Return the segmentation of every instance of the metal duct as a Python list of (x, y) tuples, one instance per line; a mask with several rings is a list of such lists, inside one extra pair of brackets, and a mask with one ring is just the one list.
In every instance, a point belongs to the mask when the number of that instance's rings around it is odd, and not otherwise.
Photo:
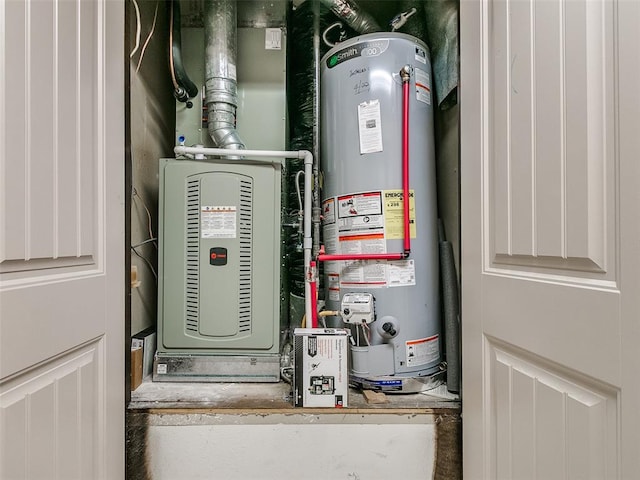
[(378, 32), (382, 30), (374, 18), (358, 6), (354, 0), (319, 0), (357, 32), (362, 34)]
[(246, 148), (236, 130), (237, 86), (236, 67), (237, 45), (237, 4), (235, 0), (205, 0), (205, 72), (206, 102), (208, 110), (208, 131), (217, 148), (238, 149)]

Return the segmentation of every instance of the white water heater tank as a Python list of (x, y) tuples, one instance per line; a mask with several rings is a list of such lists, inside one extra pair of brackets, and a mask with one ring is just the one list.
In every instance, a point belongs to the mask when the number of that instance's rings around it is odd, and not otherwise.
[[(367, 254), (403, 252), (404, 227), (402, 150), (403, 146), (403, 87), (400, 72), (406, 65), (410, 67), (408, 111), (410, 218), (411, 253), (406, 259), (390, 261), (384, 260), (327, 261), (324, 266), (327, 309), (332, 310), (349, 310), (348, 303), (356, 293), (370, 293), (374, 299), (374, 322), (349, 323), (356, 345), (352, 347), (351, 377), (354, 384), (390, 391), (409, 391), (416, 382), (432, 386), (441, 369), (441, 329), (439, 301), (437, 216), (433, 127), (433, 97), (430, 58), (427, 46), (415, 37), (397, 33), (375, 33), (357, 37), (339, 44), (323, 57), (321, 65), (321, 147), (324, 178), (322, 210), (324, 243), (327, 254)], [(342, 326), (341, 319), (333, 317), (330, 326)]]

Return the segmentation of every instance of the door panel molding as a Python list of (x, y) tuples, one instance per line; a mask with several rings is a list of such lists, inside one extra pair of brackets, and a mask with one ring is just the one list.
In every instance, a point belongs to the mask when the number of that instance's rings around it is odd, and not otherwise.
[(125, 57), (124, 52), (125, 2), (106, 0), (0, 0), (0, 422), (0, 478), (124, 478), (125, 277), (124, 106)]
[(485, 386), (490, 396), (491, 420), (488, 426), (493, 451), (498, 454), (491, 457), (492, 478), (616, 478), (619, 470), (618, 441), (620, 431), (619, 416), (620, 389), (592, 378), (492, 337), (485, 336)]
[(44, 2), (28, 0), (19, 2), (6, 2), (3, 6), (6, 24), (7, 47), (2, 58), (4, 88), (0, 102), (3, 117), (12, 119), (7, 123), (3, 122), (5, 139), (0, 146), (0, 168), (4, 173), (4, 187), (0, 196), (0, 265), (2, 272), (33, 269), (28, 261), (49, 259), (49, 264), (42, 268), (66, 267), (75, 260), (96, 257), (96, 261), (103, 257), (99, 236), (103, 219), (105, 155), (104, 145), (100, 140), (104, 133), (103, 121), (106, 83), (102, 80), (103, 42), (95, 32), (103, 31), (104, 11), (98, 1), (52, 1)]
[[(0, 382), (0, 438), (2, 445), (0, 463), (0, 478), (104, 478), (105, 471), (101, 471), (103, 451), (105, 404), (99, 400), (103, 394), (100, 390), (101, 372), (104, 368), (104, 338), (101, 337), (54, 359), (28, 369)], [(28, 452), (23, 449), (24, 445), (32, 445)]]
[(483, 67), (490, 73), (485, 92), (492, 126), (487, 136), (489, 153), (485, 158), (487, 221), (487, 267), (516, 270), (523, 266), (529, 271), (570, 274), (581, 272), (580, 277), (615, 279), (617, 234), (615, 230), (616, 202), (612, 194), (616, 191), (615, 120), (614, 87), (617, 81), (613, 58), (615, 33), (613, 2), (602, 0), (567, 0), (558, 2), (530, 1), (488, 2), (489, 27), (488, 50)]
[(638, 254), (640, 189), (640, 90), (640, 28), (640, 2), (623, 0), (462, 0), (460, 13), (461, 61), (461, 138), (463, 414), (463, 459), (465, 476), (481, 478), (635, 478), (640, 470), (640, 413), (640, 368), (638, 316), (640, 309), (640, 258)]

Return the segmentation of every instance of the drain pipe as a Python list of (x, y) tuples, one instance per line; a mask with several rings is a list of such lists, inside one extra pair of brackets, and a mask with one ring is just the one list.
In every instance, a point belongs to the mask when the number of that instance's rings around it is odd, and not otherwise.
[(205, 77), (206, 99), (208, 111), (208, 131), (216, 146), (225, 149), (244, 149), (245, 147), (236, 130), (237, 88), (236, 63), (237, 49), (237, 2), (233, 0), (205, 0)]

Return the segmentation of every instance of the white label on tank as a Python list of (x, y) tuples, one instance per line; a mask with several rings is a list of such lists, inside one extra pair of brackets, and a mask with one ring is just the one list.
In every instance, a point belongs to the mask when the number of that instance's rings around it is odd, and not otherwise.
[(340, 285), (345, 287), (352, 286), (365, 286), (369, 288), (380, 288), (386, 286), (386, 264), (382, 261), (359, 261), (346, 261), (341, 273)]
[(339, 229), (341, 232), (346, 231), (357, 231), (376, 230), (384, 228), (384, 217), (381, 215), (365, 215), (361, 216), (345, 218), (340, 219), (339, 224)]
[[(386, 286), (386, 263), (383, 261), (345, 261), (341, 270), (340, 286), (357, 286), (380, 287)], [(352, 234), (346, 234), (346, 232), (340, 232), (339, 242), (341, 254), (382, 253), (386, 253), (386, 242), (384, 238), (384, 234), (381, 230), (376, 232)]]
[(282, 46), (282, 32), (280, 28), (265, 28), (265, 50), (281, 50)]
[(439, 335), (435, 335), (431, 337), (408, 341), (406, 343), (406, 362), (407, 366), (416, 366), (428, 364), (437, 361), (440, 355), (439, 348)]
[(335, 200), (333, 197), (328, 199), (323, 202), (322, 213), (324, 224), (335, 223)]
[(361, 103), (358, 107), (359, 137), (360, 143), (360, 153), (363, 154), (379, 152), (383, 152), (380, 105), (379, 100), (372, 100), (367, 102)]
[(402, 260), (398, 261), (391, 261), (387, 262), (387, 282), (389, 287), (408, 286), (416, 284), (415, 279), (415, 267), (414, 260)]
[(236, 238), (237, 234), (237, 221), (236, 206), (201, 206), (201, 238)]
[(167, 364), (158, 364), (157, 367), (157, 374), (167, 374)]
[(425, 103), (431, 106), (431, 86), (429, 73), (416, 67), (414, 68), (415, 76), (415, 80), (416, 96), (417, 100)]
[(337, 250), (338, 232), (336, 223), (330, 224), (325, 224), (323, 228), (323, 235), (325, 248), (327, 252), (331, 253), (335, 253)]
[(236, 65), (231, 63), (228, 63), (228, 73), (229, 77), (233, 80), (237, 80), (237, 76)]
[(420, 62), (424, 64), (426, 64), (426, 51), (420, 47), (416, 46), (415, 49), (415, 59)]

